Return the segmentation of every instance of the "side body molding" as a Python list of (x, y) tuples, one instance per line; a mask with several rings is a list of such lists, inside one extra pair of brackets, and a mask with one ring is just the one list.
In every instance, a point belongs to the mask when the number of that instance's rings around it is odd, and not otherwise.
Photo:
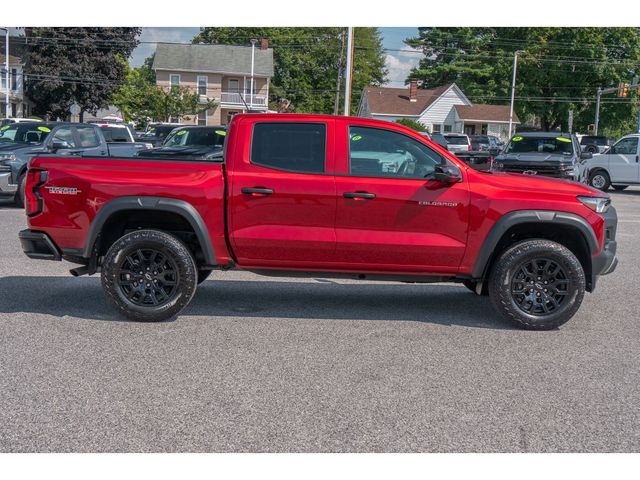
[(486, 268), (491, 257), (499, 241), (506, 231), (516, 225), (538, 223), (565, 225), (573, 227), (580, 231), (586, 242), (592, 255), (598, 251), (598, 242), (595, 233), (588, 222), (580, 216), (571, 213), (554, 211), (540, 210), (523, 210), (511, 212), (506, 214), (497, 221), (488, 234), (478, 254), (472, 273), (473, 278), (483, 278), (486, 272)]
[(206, 264), (212, 266), (217, 264), (216, 258), (206, 224), (196, 209), (189, 203), (182, 200), (164, 197), (144, 196), (123, 196), (109, 201), (99, 210), (90, 226), (82, 256), (90, 259), (96, 241), (105, 223), (114, 213), (127, 210), (152, 210), (169, 212), (177, 214), (189, 222), (195, 233), (202, 248)]

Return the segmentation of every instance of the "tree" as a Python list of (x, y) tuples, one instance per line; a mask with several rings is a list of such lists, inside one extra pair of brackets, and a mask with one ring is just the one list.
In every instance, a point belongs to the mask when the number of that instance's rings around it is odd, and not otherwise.
[(127, 73), (125, 83), (114, 93), (112, 103), (120, 109), (126, 121), (132, 121), (141, 126), (152, 120), (164, 121), (179, 120), (188, 115), (194, 115), (216, 107), (216, 101), (201, 102), (198, 94), (185, 87), (172, 87), (169, 91), (155, 85), (155, 75), (151, 67), (153, 60), (153, 55), (145, 60), (144, 64), (137, 68), (131, 68), (125, 65)]
[(86, 111), (95, 114), (97, 110), (108, 106), (114, 93), (125, 80), (126, 72), (126, 60), (139, 42), (135, 39), (140, 32), (140, 28), (39, 28), (29, 29), (27, 39), (26, 67), (27, 76), (25, 84), (26, 93), (34, 103), (33, 111), (37, 114), (54, 118), (58, 117), (65, 118), (69, 116), (69, 107), (76, 102), (84, 113)]
[[(228, 28), (206, 27), (193, 39), (193, 43), (208, 43), (242, 45), (248, 45), (251, 38), (268, 38), (274, 51), (274, 74), (270, 88), (270, 104), (272, 109), (276, 110), (281, 100), (286, 104), (294, 107), (296, 112), (321, 113), (333, 113), (336, 92), (336, 77), (340, 71), (341, 29), (312, 27), (306, 28), (283, 27), (271, 28)], [(352, 110), (356, 108), (363, 88), (368, 85), (380, 85), (385, 81), (384, 58), (379, 31), (375, 28), (356, 28), (355, 37), (354, 72), (352, 86)]]
[(423, 124), (421, 122), (406, 118), (401, 118), (403, 119), (396, 120), (396, 123), (403, 125), (419, 132), (426, 132), (427, 130), (426, 126)]
[[(455, 81), (474, 103), (509, 104), (514, 52), (520, 50), (517, 76), (515, 109), (521, 119), (535, 119), (544, 130), (568, 129), (569, 110), (574, 112), (574, 131), (586, 131), (588, 125), (594, 122), (596, 88), (614, 85), (621, 81), (629, 81), (637, 73), (640, 62), (640, 29), (634, 28), (559, 28), (554, 27), (464, 28), (420, 28), (418, 36), (405, 40), (408, 45), (422, 50), (425, 56), (411, 73), (409, 79), (423, 80), (423, 87), (431, 87)], [(627, 100), (616, 103), (602, 103), (601, 124), (616, 130), (620, 124), (628, 123), (634, 108), (632, 101)]]

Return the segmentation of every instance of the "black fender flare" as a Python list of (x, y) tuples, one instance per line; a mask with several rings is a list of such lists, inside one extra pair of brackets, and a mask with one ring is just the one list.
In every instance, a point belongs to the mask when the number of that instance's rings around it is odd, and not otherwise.
[(522, 210), (508, 213), (501, 217), (493, 226), (486, 237), (476, 259), (472, 273), (472, 278), (477, 279), (483, 279), (487, 272), (487, 268), (494, 252), (495, 248), (505, 232), (514, 226), (527, 223), (527, 224), (534, 223), (564, 225), (576, 228), (582, 235), (592, 255), (598, 251), (599, 245), (595, 233), (588, 222), (583, 218), (579, 216), (568, 212), (541, 210)]
[(206, 264), (212, 266), (217, 265), (216, 257), (209, 233), (205, 223), (195, 207), (186, 201), (172, 198), (149, 196), (125, 196), (110, 200), (99, 210), (91, 224), (83, 251), (82, 256), (91, 259), (96, 241), (104, 225), (113, 214), (126, 210), (154, 210), (174, 213), (179, 215), (189, 222), (195, 233), (202, 248)]

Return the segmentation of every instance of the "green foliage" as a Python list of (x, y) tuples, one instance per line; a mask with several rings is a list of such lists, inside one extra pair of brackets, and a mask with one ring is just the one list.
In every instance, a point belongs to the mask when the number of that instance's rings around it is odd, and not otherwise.
[(65, 118), (69, 116), (69, 107), (76, 102), (82, 110), (95, 114), (98, 109), (108, 107), (113, 94), (126, 79), (126, 64), (123, 60), (128, 58), (138, 43), (136, 39), (140, 32), (139, 28), (28, 28), (27, 40), (26, 67), (28, 74), (25, 84), (26, 95), (34, 102), (33, 110), (36, 114), (54, 118), (58, 117)]
[[(333, 27), (329, 28), (307, 27), (303, 28), (285, 27), (228, 28), (206, 27), (194, 38), (193, 43), (209, 43), (243, 45), (248, 45), (251, 38), (268, 38), (274, 50), (274, 75), (270, 88), (270, 104), (272, 109), (277, 110), (279, 101), (284, 98), (291, 103), (290, 108), (297, 112), (316, 113), (333, 113), (336, 94), (336, 79), (340, 70), (341, 34), (343, 29)], [(354, 64), (352, 87), (352, 111), (356, 110), (363, 88), (368, 85), (379, 85), (385, 82), (384, 56), (379, 31), (375, 28), (355, 28), (355, 39)]]
[(423, 124), (417, 121), (411, 119), (405, 118), (397, 120), (396, 119), (396, 123), (403, 125), (419, 132), (426, 132), (427, 130), (426, 126)]
[(114, 93), (113, 104), (118, 107), (123, 114), (126, 121), (134, 121), (137, 125), (142, 126), (152, 120), (162, 121), (179, 120), (187, 115), (195, 115), (206, 110), (216, 108), (216, 101), (210, 101), (201, 104), (198, 94), (185, 87), (173, 87), (169, 91), (155, 85), (155, 76), (151, 70), (152, 60), (147, 59), (141, 67), (135, 68), (127, 68), (126, 82)]
[[(423, 80), (423, 87), (432, 87), (455, 81), (474, 103), (509, 104), (514, 51), (522, 50), (518, 65), (515, 108), (521, 120), (536, 119), (544, 129), (567, 129), (570, 109), (574, 112), (574, 131), (586, 132), (588, 125), (594, 123), (596, 88), (616, 85), (621, 81), (629, 82), (640, 68), (640, 30), (636, 28), (563, 28), (550, 27), (536, 28), (478, 28), (464, 27), (460, 28), (420, 28), (418, 36), (405, 40), (409, 46), (421, 49), (425, 55), (418, 67), (411, 72), (410, 79)], [(615, 96), (603, 96), (600, 126), (616, 131), (632, 121), (637, 108), (632, 102), (615, 102)]]

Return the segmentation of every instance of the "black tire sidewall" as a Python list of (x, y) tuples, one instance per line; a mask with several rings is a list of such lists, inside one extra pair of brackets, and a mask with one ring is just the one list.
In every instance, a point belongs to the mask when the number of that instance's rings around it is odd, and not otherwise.
[[(174, 236), (163, 232), (152, 230), (140, 230), (125, 235), (116, 241), (110, 248), (104, 258), (101, 277), (103, 288), (110, 303), (120, 312), (131, 320), (151, 322), (166, 320), (178, 314), (191, 300), (195, 292), (197, 283), (197, 270), (192, 255), (184, 244)], [(117, 281), (118, 265), (123, 261), (123, 257), (139, 248), (152, 248), (170, 257), (176, 265), (177, 271), (177, 282), (176, 289), (171, 299), (166, 303), (156, 306), (142, 306), (134, 304), (125, 297)]]
[(26, 176), (26, 172), (19, 176), (18, 182), (18, 187), (15, 196), (14, 201), (17, 206), (21, 208), (25, 206), (25, 196)]
[[(556, 328), (571, 319), (580, 307), (584, 296), (586, 282), (584, 272), (579, 261), (571, 251), (562, 245), (552, 241), (540, 239), (523, 241), (514, 245), (505, 251), (495, 263), (489, 282), (489, 292), (492, 303), (498, 312), (505, 318), (522, 328), (534, 330), (548, 330)], [(525, 313), (517, 305), (511, 293), (511, 283), (513, 276), (521, 264), (536, 258), (547, 258), (557, 262), (563, 267), (570, 281), (571, 293), (565, 300), (563, 305), (557, 311), (545, 316), (537, 316)]]

